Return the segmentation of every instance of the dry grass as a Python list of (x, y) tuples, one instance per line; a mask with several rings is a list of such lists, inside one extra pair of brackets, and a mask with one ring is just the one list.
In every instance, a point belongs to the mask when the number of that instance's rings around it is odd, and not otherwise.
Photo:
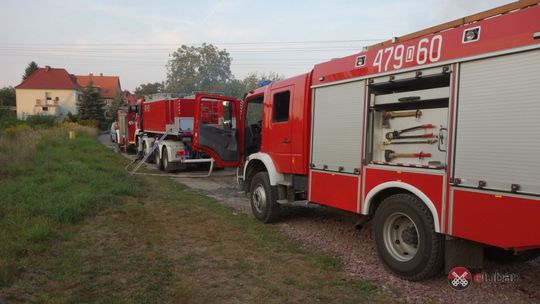
[[(18, 161), (29, 163), (18, 171), (9, 173), (11, 178), (0, 181), (0, 190), (9, 194), (7, 202), (0, 202), (0, 238), (9, 240), (6, 244), (0, 243), (0, 284), (4, 273), (4, 287), (0, 286), (0, 303), (297, 303), (355, 303), (388, 302), (387, 298), (369, 283), (352, 278), (343, 273), (338, 260), (322, 253), (307, 251), (281, 234), (274, 226), (265, 225), (221, 205), (212, 199), (201, 195), (170, 179), (149, 177), (132, 178), (123, 171), (125, 159), (108, 151), (91, 136), (79, 136), (76, 142), (66, 140), (68, 128), (29, 134), (42, 141), (39, 145), (28, 144), (31, 151)], [(11, 138), (10, 143), (23, 143), (29, 139)], [(30, 169), (34, 170), (30, 176), (20, 173)], [(77, 131), (85, 133), (87, 129), (77, 127)], [(9, 211), (3, 219), (2, 211)], [(20, 273), (9, 273), (10, 268)]]
[(385, 302), (389, 300), (378, 293), (373, 285), (345, 276), (337, 260), (324, 254), (304, 250), (281, 235), (274, 227), (261, 224), (218, 204), (213, 200), (190, 191), (186, 187), (168, 179), (141, 177), (146, 190), (137, 197), (126, 198), (123, 203), (108, 209), (87, 221), (75, 232), (74, 237), (45, 254), (33, 257), (26, 274), (12, 286), (0, 291), (0, 301), (54, 303), (267, 303), (360, 303)]
[(0, 129), (0, 179), (6, 175), (6, 171), (12, 166), (29, 160), (35, 152), (38, 145), (43, 139), (65, 136), (67, 137), (69, 131), (73, 131), (94, 136), (97, 134), (97, 129), (74, 124), (65, 124), (60, 127), (55, 128), (33, 129), (24, 124), (20, 124), (4, 129)]

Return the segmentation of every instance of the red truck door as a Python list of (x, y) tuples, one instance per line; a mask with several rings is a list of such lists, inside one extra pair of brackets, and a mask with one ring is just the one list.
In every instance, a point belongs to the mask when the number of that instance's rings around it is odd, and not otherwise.
[(292, 105), (293, 91), (294, 86), (286, 86), (271, 91), (271, 111), (266, 111), (272, 116), (268, 119), (267, 119), (269, 132), (272, 135), (267, 138), (268, 147), (271, 147), (268, 152), (274, 161), (279, 172), (287, 173), (291, 172), (292, 164), (292, 115), (290, 115)]
[[(195, 98), (195, 110), (194, 125), (193, 148), (208, 154), (215, 160), (217, 165), (223, 167), (236, 167), (241, 164), (242, 138), (240, 115), (240, 100), (234, 98), (217, 95), (205, 94), (197, 94)], [(221, 109), (217, 111), (224, 114), (216, 120), (212, 115), (208, 115), (207, 111), (215, 112), (215, 109)]]

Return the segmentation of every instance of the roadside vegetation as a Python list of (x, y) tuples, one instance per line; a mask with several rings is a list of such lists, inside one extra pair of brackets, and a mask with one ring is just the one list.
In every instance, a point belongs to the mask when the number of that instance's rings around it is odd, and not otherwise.
[[(63, 227), (75, 224), (81, 220), (84, 215), (93, 213), (127, 195), (136, 195), (139, 189), (128, 176), (115, 168), (117, 159), (112, 159), (107, 151), (96, 145), (95, 139), (96, 131), (92, 128), (66, 124), (61, 127), (49, 127), (45, 124), (30, 125), (25, 123), (12, 126), (0, 131), (0, 240), (0, 286), (5, 286), (14, 280), (20, 271), (24, 269), (27, 257), (43, 252), (50, 245), (50, 241), (61, 239), (65, 236), (62, 231)], [(68, 133), (71, 129), (79, 134), (77, 140), (68, 140)]]
[[(288, 240), (271, 225), (265, 225), (219, 204), (214, 200), (196, 193), (183, 185), (166, 178), (129, 176), (122, 168), (128, 161), (97, 142), (94, 129), (73, 125), (43, 129), (25, 128), (11, 133), (0, 129), (0, 192), (2, 196), (0, 205), (0, 254), (0, 302), (26, 302), (161, 303), (165, 302), (192, 303), (245, 303), (324, 302), (343, 303), (388, 301), (371, 284), (349, 277), (342, 272), (339, 261), (327, 255), (302, 249), (298, 244)], [(69, 129), (78, 132), (75, 140), (67, 139)]]

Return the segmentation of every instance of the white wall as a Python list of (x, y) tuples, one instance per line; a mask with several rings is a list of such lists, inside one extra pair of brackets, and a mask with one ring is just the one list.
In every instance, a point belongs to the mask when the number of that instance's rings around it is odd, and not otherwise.
[[(77, 107), (76, 105), (79, 93), (75, 90), (57, 90), (35, 89), (16, 89), (17, 113), (17, 117), (20, 119), (24, 119), (29, 115), (58, 115), (56, 116), (67, 115), (70, 111), (73, 115), (77, 113)], [(41, 100), (41, 106), (36, 106), (36, 100)], [(46, 100), (46, 93), (49, 93), (51, 100)], [(43, 111), (43, 107), (48, 107), (48, 111)], [(55, 101), (58, 96), (58, 102)]]

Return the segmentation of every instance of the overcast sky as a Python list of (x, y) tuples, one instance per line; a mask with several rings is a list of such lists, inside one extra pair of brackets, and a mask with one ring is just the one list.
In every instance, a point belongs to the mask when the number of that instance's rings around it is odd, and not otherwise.
[(87, 0), (41, 1), (1, 0), (0, 8), (0, 87), (19, 84), (26, 64), (34, 59), (40, 66), (64, 67), (72, 74), (100, 73), (119, 76), (123, 89), (133, 90), (138, 84), (165, 80), (167, 56), (182, 44), (197, 45), (206, 41), (228, 50), (233, 58), (232, 72), (239, 80), (252, 71), (270, 71), (289, 76), (309, 71), (315, 63), (355, 53), (365, 45), (408, 33), (511, 2), (507, 0), (388, 0), (370, 1), (346, 0), (306, 1), (286, 0), (258, 1), (251, 0), (143, 1), (138, 0), (124, 1)]

